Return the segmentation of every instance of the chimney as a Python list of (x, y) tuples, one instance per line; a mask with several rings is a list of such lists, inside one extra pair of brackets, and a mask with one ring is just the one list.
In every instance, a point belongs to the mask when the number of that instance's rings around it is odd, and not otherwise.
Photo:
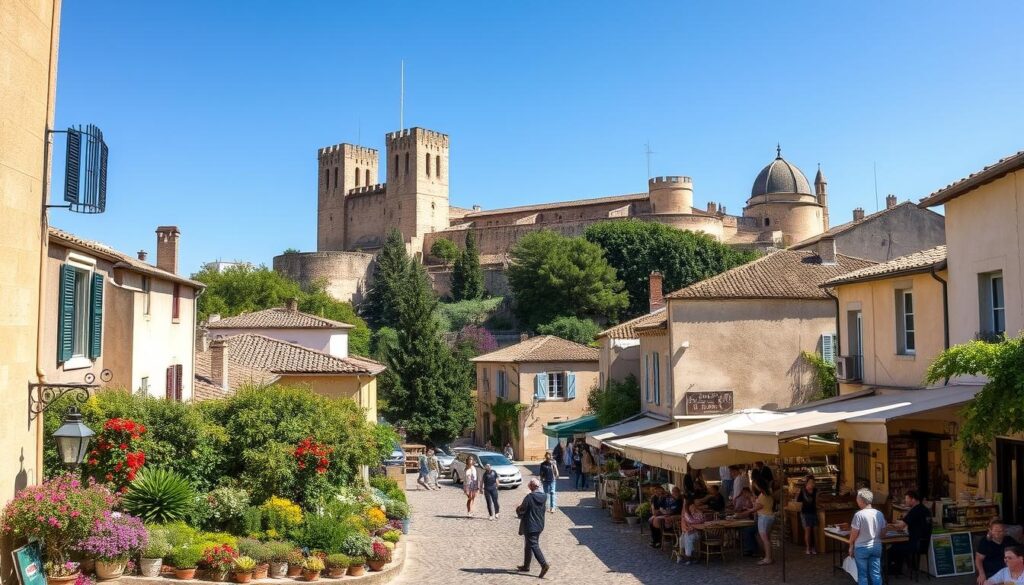
[(864, 217), (864, 209), (860, 207), (853, 209), (853, 220), (856, 221), (862, 220)]
[(196, 352), (200, 353), (208, 351), (209, 347), (209, 339), (207, 330), (201, 326), (197, 326), (195, 330), (195, 340)]
[(215, 314), (210, 314), (207, 319), (207, 323), (213, 323), (218, 321), (221, 319), (221, 315), (218, 313), (213, 313)]
[(649, 276), (649, 310), (652, 312), (660, 308), (664, 307), (665, 303), (663, 292), (663, 275), (658, 271), (652, 271)]
[(482, 210), (480, 209), (482, 209), (480, 205), (473, 205), (472, 207), (472, 211), (477, 212)]
[(176, 226), (161, 226), (156, 229), (157, 237), (157, 267), (166, 271), (176, 274), (178, 273), (178, 245), (180, 236), (180, 232)]
[(889, 194), (886, 198), (886, 209), (891, 209), (897, 205), (897, 197), (893, 194)]
[(831, 236), (824, 236), (817, 242), (817, 254), (821, 260), (821, 264), (826, 265), (832, 265), (836, 264), (836, 245), (835, 238)]
[(522, 332), (520, 335), (520, 343), (529, 339), (529, 333), (527, 332)]
[(712, 214), (712, 215), (717, 214), (717, 204), (709, 201), (707, 204), (707, 213)]
[(286, 309), (290, 312), (298, 312), (298, 299), (294, 297), (286, 299)]
[(209, 350), (211, 353), (211, 379), (215, 385), (226, 391), (229, 391), (228, 356), (228, 349), (225, 340), (219, 338), (209, 341)]
[(147, 258), (148, 254), (145, 250), (139, 250), (137, 253), (137, 258), (141, 261), (145, 262)]

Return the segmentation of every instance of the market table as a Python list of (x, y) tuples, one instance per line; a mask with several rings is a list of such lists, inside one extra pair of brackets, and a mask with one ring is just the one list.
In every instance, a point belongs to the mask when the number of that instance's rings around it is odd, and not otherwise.
[[(756, 527), (756, 521), (752, 519), (722, 519), (720, 520), (711, 520), (695, 526), (696, 529), (702, 532), (708, 529), (722, 529), (728, 531), (735, 531), (736, 535), (732, 542), (739, 543), (741, 538), (738, 532), (744, 528)], [(682, 548), (681, 539), (678, 548)]]
[[(833, 575), (837, 569), (843, 570), (841, 562), (844, 558), (842, 554), (837, 555), (840, 549), (836, 543), (842, 543), (846, 546), (842, 547), (843, 554), (848, 551), (849, 545), (850, 530), (842, 530), (835, 526), (827, 526), (824, 530), (826, 538), (833, 541), (830, 546), (832, 554)], [(891, 544), (900, 543), (909, 541), (909, 535), (904, 531), (899, 531), (888, 527), (882, 539), (882, 555), (881, 564), (883, 583), (888, 583), (887, 546)]]

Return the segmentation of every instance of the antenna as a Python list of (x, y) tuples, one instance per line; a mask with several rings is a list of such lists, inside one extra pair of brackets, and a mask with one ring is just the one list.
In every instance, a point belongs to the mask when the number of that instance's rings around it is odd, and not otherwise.
[(873, 161), (874, 185), (875, 209), (876, 213), (879, 209), (878, 200), (877, 171), (877, 165), (876, 161)]
[(655, 152), (651, 150), (649, 140), (645, 145), (645, 151), (647, 167), (647, 178), (650, 179), (652, 175), (651, 174), (651, 156)]
[(357, 139), (356, 144), (360, 144), (361, 146), (361, 120), (357, 119)]
[(399, 130), (404, 129), (404, 59), (402, 59), (400, 67), (400, 123)]

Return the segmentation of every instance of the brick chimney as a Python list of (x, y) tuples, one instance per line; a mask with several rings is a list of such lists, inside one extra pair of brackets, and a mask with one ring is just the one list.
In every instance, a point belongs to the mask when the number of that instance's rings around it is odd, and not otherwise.
[(178, 273), (178, 248), (180, 232), (176, 226), (161, 226), (156, 229), (157, 237), (157, 267), (166, 271), (176, 274)]
[(856, 221), (862, 220), (864, 217), (864, 209), (860, 207), (853, 209), (853, 220)]
[(889, 194), (886, 198), (886, 209), (891, 209), (897, 205), (897, 197), (893, 194)]
[(137, 253), (137, 258), (141, 261), (145, 262), (147, 258), (148, 254), (145, 250), (139, 250)]
[(717, 204), (714, 202), (710, 202), (710, 200), (707, 204), (707, 213), (713, 215), (717, 214), (718, 210)]
[(298, 299), (294, 297), (286, 299), (286, 309), (290, 312), (298, 312)]
[(207, 330), (201, 326), (197, 326), (195, 329), (195, 351), (199, 353), (208, 351), (209, 347), (209, 338)]
[(663, 275), (658, 271), (652, 271), (649, 276), (649, 311), (654, 311), (665, 306), (665, 302), (663, 294)]
[(817, 253), (820, 258), (823, 265), (832, 265), (836, 264), (836, 245), (835, 238), (830, 236), (824, 236), (817, 242)]
[(209, 350), (211, 354), (211, 378), (214, 384), (218, 386), (225, 391), (229, 390), (229, 382), (228, 349), (225, 340), (218, 338), (209, 341)]

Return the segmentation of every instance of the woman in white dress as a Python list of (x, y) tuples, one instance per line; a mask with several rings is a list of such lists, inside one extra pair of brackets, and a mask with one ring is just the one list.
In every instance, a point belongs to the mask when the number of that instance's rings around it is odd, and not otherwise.
[(468, 456), (466, 462), (464, 484), (464, 492), (467, 498), (466, 506), (467, 512), (467, 517), (471, 517), (473, 513), (472, 508), (476, 497), (480, 490), (479, 475), (474, 456)]

